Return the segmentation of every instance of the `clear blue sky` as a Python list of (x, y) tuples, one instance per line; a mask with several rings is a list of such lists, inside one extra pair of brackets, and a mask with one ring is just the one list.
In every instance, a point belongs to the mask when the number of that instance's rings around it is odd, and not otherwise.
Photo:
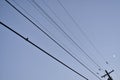
[[(111, 75), (114, 80), (120, 80), (120, 35), (119, 37), (120, 31), (120, 0), (99, 0), (101, 1), (95, 0), (60, 0), (60, 1), (69, 13), (79, 25), (77, 27), (68, 15), (58, 2), (57, 0), (35, 0), (45, 11), (59, 25), (89, 56), (98, 64), (104, 69), (101, 71), (97, 70), (99, 69), (81, 50), (70, 40), (68, 38), (56, 25), (50, 21), (48, 17), (46, 17), (36, 6), (36, 8), (31, 4), (31, 0), (8, 0), (27, 16), (31, 19), (45, 31), (63, 46), (68, 50), (70, 50), (75, 57), (76, 57), (89, 68), (95, 73), (100, 73), (98, 75), (99, 77), (106, 73), (103, 70), (111, 71), (113, 69), (115, 70)], [(0, 80), (85, 80), (56, 61), (45, 54), (10, 31), (1, 25), (0, 26)], [(80, 73), (85, 76), (90, 80), (99, 80), (92, 74), (69, 55), (65, 51), (59, 47), (43, 33), (40, 31), (32, 24), (26, 19), (22, 16), (6, 2), (4, 0), (0, 0), (0, 21), (1, 21), (24, 36), (29, 38), (33, 42), (68, 65)], [(89, 39), (93, 43), (100, 53), (97, 53), (93, 46), (92, 46), (88, 40)], [(81, 32), (79, 28), (83, 30), (88, 37), (87, 39)], [(60, 22), (56, 16), (63, 21), (64, 25)], [(57, 16), (53, 14), (49, 8), (51, 8)], [(30, 17), (23, 9), (24, 9), (31, 15)], [(106, 64), (105, 61), (108, 61), (109, 64)], [(17, 4), (23, 8), (22, 10)], [(106, 78), (102, 78), (102, 80), (106, 80)], [(15, 5), (14, 1), (18, 3)], [(44, 26), (40, 26), (41, 23)]]

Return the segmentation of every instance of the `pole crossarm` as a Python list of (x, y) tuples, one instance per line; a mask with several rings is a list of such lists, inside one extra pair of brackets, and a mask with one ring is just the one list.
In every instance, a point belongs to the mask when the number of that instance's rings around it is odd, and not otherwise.
[(113, 70), (109, 72), (106, 70), (105, 69), (106, 74), (100, 77), (102, 78), (106, 78), (104, 77), (108, 76), (108, 79), (106, 80), (113, 80), (111, 76), (109, 75), (113, 72), (115, 71)]

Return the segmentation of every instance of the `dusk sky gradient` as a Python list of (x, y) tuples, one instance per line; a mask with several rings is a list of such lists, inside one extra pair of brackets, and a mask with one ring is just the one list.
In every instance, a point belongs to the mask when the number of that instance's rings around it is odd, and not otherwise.
[[(114, 80), (120, 80), (120, 21), (120, 0), (36, 0), (35, 1), (60, 27), (62, 29), (87, 53), (88, 57), (89, 56), (103, 69), (100, 71), (98, 66), (93, 62), (74, 44), (45, 14), (30, 0), (8, 0), (18, 9), (22, 12), (28, 17), (42, 29), (59, 43), (66, 49), (69, 51), (78, 59), (98, 76), (103, 80), (107, 80), (107, 77), (101, 78), (105, 73), (104, 69), (109, 71), (113, 70), (115, 71), (110, 74)], [(0, 80), (85, 80), (85, 79), (71, 71), (67, 68), (30, 44), (0, 24)], [(90, 72), (84, 67), (80, 64), (68, 54), (48, 37), (25, 18), (21, 15), (4, 0), (0, 0), (0, 21), (7, 25), (28, 39), (60, 60), (86, 77), (90, 80), (100, 80)], [(77, 26), (59, 3), (58, 1), (60, 1), (65, 8), (79, 26)], [(91, 45), (94, 44), (95, 48)], [(94, 49), (97, 48), (98, 52)], [(105, 64), (107, 60), (108, 64)]]

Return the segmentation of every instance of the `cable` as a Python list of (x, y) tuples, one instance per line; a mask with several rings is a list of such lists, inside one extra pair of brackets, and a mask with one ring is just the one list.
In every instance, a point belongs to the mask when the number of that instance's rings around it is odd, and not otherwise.
[[(53, 37), (53, 34), (46, 29), (41, 23), (32, 16), (22, 7), (16, 2), (13, 0), (14, 3), (22, 9), (23, 9), (24, 12), (36, 21), (48, 32), (49, 35), (50, 33)], [(66, 47), (67, 47), (68, 50), (73, 53), (69, 48), (62, 43), (58, 43), (64, 45)], [(59, 39), (58, 42), (60, 42)], [(54, 38), (54, 40), (55, 40), (55, 39)], [(56, 42), (57, 42), (57, 41), (56, 40)]]
[(108, 64), (108, 61), (106, 61), (102, 54), (100, 52), (95, 46), (93, 43), (88, 37), (85, 33), (80, 27), (79, 25), (70, 14), (67, 10), (59, 0), (57, 0), (60, 5), (61, 5), (64, 10), (68, 15), (71, 19), (81, 32), (85, 37), (95, 50), (98, 54), (102, 57), (106, 64)]
[(83, 52), (94, 64), (100, 68), (102, 68), (88, 55), (76, 42), (63, 30), (51, 17), (42, 9), (43, 8), (34, 1), (36, 0), (32, 0), (32, 1), (44, 14), (57, 26), (69, 39), (70, 40)]
[[(48, 14), (36, 3), (34, 3), (38, 5), (37, 6), (41, 8), (41, 9), (44, 13), (46, 16), (47, 14), (47, 16), (53, 23), (57, 25), (60, 30), (72, 41), (76, 46), (77, 44), (78, 49), (79, 47), (81, 51), (82, 50), (83, 53), (87, 55), (88, 58), (92, 60), (92, 62), (94, 62), (99, 68), (100, 66), (90, 57), (89, 57), (85, 51), (73, 40), (72, 39), (67, 33), (66, 34), (62, 28), (60, 28), (60, 27)], [(84, 65), (84, 67), (88, 70), (99, 79), (100, 79), (96, 74)], [(77, 61), (79, 60), (77, 59), (76, 59)], [(33, 1), (34, 0), (32, 0), (32, 1)], [(81, 63), (80, 62), (80, 64), (81, 64)], [(82, 65), (83, 65), (83, 64), (82, 63)]]
[(50, 57), (54, 59), (55, 60), (69, 69), (75, 73), (82, 77), (86, 80), (88, 80), (88, 78), (87, 78), (81, 74), (70, 67), (55, 57), (46, 51), (35, 44), (27, 38), (26, 38), (17, 32), (6, 25), (4, 23), (0, 22), (1, 26), (2, 25), (17, 35), (32, 45), (46, 54)]
[(48, 6), (44, 0), (43, 1), (46, 6), (55, 16), (63, 25), (65, 28), (66, 25), (64, 23), (57, 15), (50, 7), (51, 6)]
[(106, 64), (109, 64), (110, 68), (111, 67), (110, 63), (106, 60), (102, 54), (96, 47), (93, 43), (89, 38), (85, 32), (81, 29), (80, 25), (76, 22), (72, 16), (71, 14), (70, 16), (70, 14), (67, 10), (59, 0), (57, 0), (60, 5), (61, 5), (64, 10), (68, 15), (74, 23), (85, 37), (95, 50), (98, 54), (102, 57)]
[(79, 63), (83, 66), (95, 76), (100, 80), (101, 80), (97, 75), (86, 66), (74, 56), (67, 50), (62, 46), (55, 40), (50, 36), (48, 35), (50, 34), (48, 34), (43, 30), (36, 24), (30, 19), (19, 10), (7, 0), (4, 0), (10, 5), (17, 11), (24, 17), (29, 21), (36, 27), (41, 31), (48, 37), (53, 41), (60, 47), (73, 58)]
[[(64, 23), (57, 15), (50, 7), (51, 6), (48, 6), (44, 0), (43, 1), (46, 6), (55, 16), (63, 25), (65, 28), (66, 25)], [(97, 67), (102, 68), (100, 66), (95, 63), (97, 66)], [(71, 30), (70, 32), (72, 33)], [(79, 47), (79, 46), (78, 45), (78, 47)], [(93, 60), (93, 62), (94, 62), (94, 61)]]

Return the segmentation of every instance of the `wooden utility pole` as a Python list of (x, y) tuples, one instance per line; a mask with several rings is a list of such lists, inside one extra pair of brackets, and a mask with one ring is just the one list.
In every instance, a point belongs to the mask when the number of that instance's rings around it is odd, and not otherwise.
[(108, 76), (108, 79), (106, 80), (113, 80), (111, 76), (110, 77), (110, 73), (114, 72), (114, 70), (113, 70), (109, 72), (106, 70), (105, 69), (106, 74), (100, 77), (102, 77), (103, 78), (107, 76)]

